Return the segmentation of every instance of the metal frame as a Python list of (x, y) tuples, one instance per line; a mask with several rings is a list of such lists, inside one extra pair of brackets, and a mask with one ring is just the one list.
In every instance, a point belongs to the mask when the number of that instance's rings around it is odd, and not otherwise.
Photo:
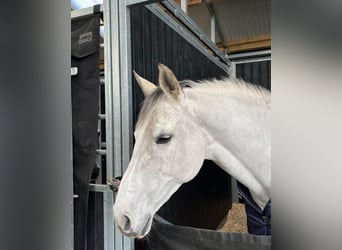
[(235, 61), (236, 61), (240, 60), (245, 59), (245, 60), (249, 58), (262, 58), (271, 57), (271, 49), (267, 50), (263, 50), (257, 51), (246, 52), (231, 54), (229, 56), (230, 60)]
[(147, 5), (146, 8), (148, 9), (154, 14), (161, 20), (169, 25), (170, 29), (171, 28), (184, 38), (185, 40), (189, 42), (219, 67), (225, 71), (228, 72), (229, 63), (225, 64), (221, 62), (220, 62), (218, 58), (212, 55), (208, 54), (208, 51), (200, 44), (198, 40), (188, 33), (184, 33), (184, 28), (172, 18), (164, 13), (164, 11), (158, 7), (152, 4), (153, 5)]
[(215, 44), (215, 38), (216, 40), (215, 34), (216, 36), (216, 29), (219, 36), (225, 52), (228, 50), (226, 43), (226, 39), (224, 37), (219, 21), (216, 17), (216, 14), (213, 6), (212, 3), (208, 2), (208, 0), (205, 0), (204, 2), (207, 8), (210, 15), (211, 21), (211, 39)]
[[(83, 8), (84, 9), (75, 10), (71, 11), (71, 19), (80, 18), (78, 17), (83, 17), (85, 16), (94, 14), (94, 8), (92, 5), (91, 7)], [(100, 12), (103, 12), (103, 5), (100, 5)]]
[(228, 64), (229, 66), (229, 59), (220, 50), (207, 36), (191, 18), (189, 18), (187, 14), (179, 8), (177, 4), (173, 1), (167, 0), (166, 1), (162, 1), (161, 4), (180, 22), (187, 28), (188, 28), (190, 32), (214, 53), (221, 61)]
[(229, 74), (234, 77), (236, 77), (236, 65), (239, 64), (256, 62), (269, 61), (271, 61), (271, 50), (261, 50), (263, 51), (244, 52), (231, 55), (230, 54), (231, 64), (229, 70)]

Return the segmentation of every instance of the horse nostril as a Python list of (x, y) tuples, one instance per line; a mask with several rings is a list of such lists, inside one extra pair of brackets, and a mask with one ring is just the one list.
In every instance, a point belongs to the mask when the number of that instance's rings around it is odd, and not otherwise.
[(124, 225), (124, 231), (126, 231), (126, 232), (130, 230), (131, 226), (130, 219), (127, 215), (124, 215), (124, 217), (125, 221), (123, 225)]

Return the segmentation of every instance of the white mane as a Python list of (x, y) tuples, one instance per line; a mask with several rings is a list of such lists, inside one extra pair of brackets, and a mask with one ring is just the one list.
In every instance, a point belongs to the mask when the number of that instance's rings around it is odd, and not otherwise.
[(270, 105), (271, 101), (271, 96), (270, 91), (260, 86), (255, 85), (246, 82), (241, 79), (231, 78), (225, 78), (221, 80), (216, 79), (206, 80), (195, 82), (190, 80), (186, 80), (181, 82), (182, 86), (194, 88), (194, 89), (208, 93), (212, 92), (212, 93), (216, 94), (229, 92), (230, 95), (235, 95), (243, 97), (250, 97), (258, 99)]

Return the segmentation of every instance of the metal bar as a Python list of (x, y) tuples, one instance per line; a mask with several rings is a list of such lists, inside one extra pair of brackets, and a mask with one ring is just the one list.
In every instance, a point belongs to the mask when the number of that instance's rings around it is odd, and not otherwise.
[(255, 62), (270, 61), (271, 61), (271, 57), (269, 56), (265, 57), (257, 58), (252, 58), (242, 59), (234, 61), (235, 64), (252, 63)]
[[(118, 176), (123, 174), (123, 167), (129, 158), (128, 150), (129, 140), (129, 132), (125, 132), (130, 125), (130, 115), (129, 110), (132, 108), (128, 101), (122, 98), (129, 97), (131, 80), (130, 71), (128, 72), (130, 65), (130, 56), (129, 52), (130, 46), (127, 45), (130, 38), (129, 33), (129, 21), (126, 20), (129, 16), (127, 2), (123, 0), (114, 1), (108, 0), (104, 0), (105, 46), (105, 80), (107, 88), (106, 93), (106, 113), (107, 117), (106, 121), (107, 165), (107, 178), (112, 178), (113, 175)], [(108, 244), (112, 242), (114, 250), (129, 250), (133, 249), (134, 240), (123, 236), (119, 230), (112, 226), (113, 230), (112, 239), (107, 239)], [(112, 213), (112, 209), (107, 208), (107, 213)]]
[(103, 120), (107, 119), (106, 118), (106, 114), (99, 114), (98, 117), (98, 119)]
[[(93, 15), (94, 13), (94, 9), (92, 5), (91, 7), (89, 7), (77, 10), (72, 10), (71, 13), (71, 19), (73, 19), (89, 15)], [(103, 12), (103, 4), (101, 4), (100, 7), (100, 12)]]
[(205, 3), (206, 6), (212, 19), (214, 19), (216, 24), (216, 29), (219, 36), (222, 44), (223, 44), (224, 49), (227, 50), (227, 47), (225, 41), (226, 41), (223, 35), (223, 33), (220, 24), (219, 20), (216, 18), (216, 14), (212, 4), (210, 3), (206, 0)]
[(113, 192), (108, 188), (110, 190), (106, 190), (103, 194), (104, 224), (104, 249), (107, 250), (120, 250), (114, 248), (114, 235), (115, 225), (113, 222)]
[(238, 53), (229, 55), (229, 58), (232, 60), (236, 60), (244, 58), (253, 57), (258, 57), (271, 56), (271, 50), (261, 50), (263, 51), (258, 51), (248, 52)]
[(228, 64), (225, 62), (220, 61), (217, 57), (215, 57), (209, 53), (197, 39), (184, 29), (181, 25), (168, 15), (160, 8), (154, 4), (150, 4), (152, 5), (146, 5), (147, 10), (148, 9), (161, 20), (180, 35), (187, 41), (190, 43), (214, 63), (223, 70), (228, 73)]
[(229, 71), (229, 75), (235, 78), (236, 78), (236, 63), (233, 61), (232, 61), (229, 69), (230, 73)]
[[(132, 95), (132, 86), (131, 53), (131, 37), (130, 30), (131, 32), (130, 21), (130, 9), (127, 5), (126, 0), (118, 0), (118, 13), (119, 19), (117, 24), (119, 40), (119, 50), (112, 55), (119, 55), (119, 65), (116, 65), (120, 75), (118, 83), (120, 84), (120, 100), (121, 122), (121, 164), (115, 168), (115, 176), (119, 176), (123, 174), (128, 165), (130, 158), (130, 153), (133, 146), (133, 128)], [(130, 250), (134, 249), (134, 240), (124, 236), (116, 228), (115, 241), (118, 239), (122, 242), (122, 250)]]
[[(115, 133), (115, 131), (120, 131), (120, 111), (114, 108), (120, 102), (119, 98), (115, 94), (121, 90), (118, 88), (118, 84), (114, 85), (114, 82), (119, 82), (114, 77), (118, 75), (118, 71), (116, 69), (119, 62), (116, 56), (113, 56), (119, 47), (117, 36), (118, 32), (117, 26), (114, 24), (118, 22), (117, 17), (117, 1), (105, 0), (103, 2), (104, 33), (104, 62), (105, 70), (104, 68), (105, 82), (105, 113), (109, 116), (106, 120), (106, 142), (108, 147), (106, 147), (106, 168), (107, 178), (113, 178), (113, 166), (121, 163), (121, 155), (120, 142), (121, 138), (120, 133)], [(109, 206), (108, 203), (104, 203), (104, 230), (105, 234), (104, 243), (104, 250), (120, 250), (120, 248), (115, 248), (114, 231), (114, 226), (112, 206)]]
[(162, 0), (126, 0), (125, 3), (126, 6), (129, 7), (130, 7), (134, 5), (143, 5), (150, 4), (161, 1)]
[(97, 149), (96, 152), (97, 154), (102, 155), (107, 155), (107, 150), (99, 149)]
[(167, 0), (160, 3), (175, 17), (186, 27), (202, 42), (216, 55), (219, 59), (228, 64), (229, 60), (229, 59), (224, 56), (224, 55), (218, 48), (207, 36), (191, 18), (189, 18), (187, 14), (182, 11), (174, 1)]
[(105, 90), (106, 114), (108, 115), (108, 119), (106, 119), (106, 131), (107, 153), (107, 177), (112, 179), (113, 175), (114, 167), (121, 165), (121, 129), (120, 94), (120, 88), (119, 81), (120, 83), (119, 68), (119, 60), (117, 51), (119, 51), (118, 28), (117, 24), (118, 22), (118, 10), (117, 1), (104, 0), (104, 19), (105, 27), (104, 45), (105, 43), (104, 52), (105, 78)]
[(211, 15), (210, 19), (211, 23), (211, 39), (213, 43), (215, 43), (216, 37), (216, 27), (215, 27), (216, 25), (215, 20), (215, 16)]
[(104, 192), (102, 193), (106, 192), (111, 191), (111, 190), (108, 185), (98, 184), (89, 184), (89, 191), (98, 192)]
[(122, 132), (121, 130), (122, 138), (121, 142), (122, 144), (122, 164), (121, 173), (114, 173), (118, 176), (123, 174), (127, 167), (130, 159), (130, 153), (133, 147), (133, 113), (132, 106), (133, 108), (132, 91), (132, 79), (131, 56), (131, 37), (130, 14), (130, 8), (127, 8), (125, 1), (121, 0), (119, 2), (119, 21), (120, 47), (120, 72), (121, 80), (120, 78), (121, 90), (121, 119), (122, 125), (121, 123)]
[(187, 13), (188, 1), (186, 0), (181, 0), (181, 9), (186, 13)]

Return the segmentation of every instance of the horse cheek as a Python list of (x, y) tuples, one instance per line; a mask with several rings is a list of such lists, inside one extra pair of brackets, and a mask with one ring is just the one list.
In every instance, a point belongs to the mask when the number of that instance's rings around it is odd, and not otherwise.
[(185, 182), (187, 182), (193, 179), (198, 173), (203, 163), (205, 154), (204, 143), (202, 140), (198, 140), (194, 141), (190, 141), (187, 145), (184, 144), (181, 151), (180, 150), (180, 155), (181, 159), (178, 159), (177, 162), (181, 162), (182, 163), (182, 167), (181, 172), (183, 172), (184, 183)]

